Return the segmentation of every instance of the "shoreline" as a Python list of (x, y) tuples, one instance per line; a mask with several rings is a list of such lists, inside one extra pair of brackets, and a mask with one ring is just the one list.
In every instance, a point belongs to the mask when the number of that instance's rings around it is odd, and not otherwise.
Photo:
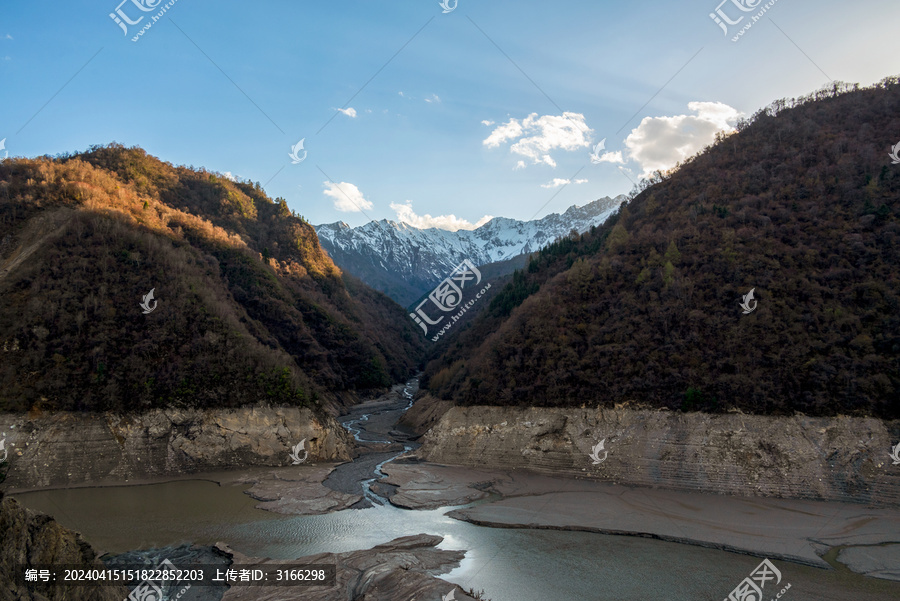
[[(112, 480), (104, 480), (96, 482), (82, 482), (65, 485), (53, 485), (45, 487), (11, 488), (7, 489), (0, 483), (0, 488), (5, 494), (10, 496), (40, 492), (83, 489), (94, 489), (147, 486), (186, 481), (198, 481), (209, 482), (222, 486), (246, 484), (251, 483), (246, 481), (251, 472), (271, 472), (279, 470), (286, 470), (296, 466), (247, 466), (224, 470), (200, 471), (193, 473), (178, 473), (138, 478), (120, 481)], [(307, 464), (308, 467), (329, 467), (333, 469), (344, 463), (318, 462)]]
[[(626, 483), (645, 487), (757, 497), (869, 503), (900, 509), (900, 469), (891, 465), (889, 453), (900, 434), (900, 420), (842, 417), (771, 416), (734, 413), (721, 414), (687, 413), (626, 407), (606, 408), (544, 408), (484, 405), (456, 406), (423, 394), (404, 421), (422, 435), (418, 458), (437, 464), (482, 467), (487, 463), (499, 470), (528, 469), (543, 473), (610, 483)], [(593, 448), (603, 442), (599, 462), (592, 459)]]
[[(652, 539), (751, 556), (770, 558), (828, 570), (845, 569), (854, 574), (900, 582), (900, 573), (890, 566), (900, 565), (900, 511), (863, 501), (820, 500), (732, 494), (581, 477), (578, 473), (556, 473), (520, 466), (489, 468), (427, 461), (422, 453), (398, 451), (413, 440), (396, 421), (408, 410), (417, 378), (404, 385), (394, 385), (388, 393), (354, 407), (338, 419), (356, 440), (350, 461), (306, 463), (294, 466), (248, 465), (244, 467), (143, 476), (125, 481), (112, 479), (59, 486), (8, 489), (6, 495), (22, 495), (43, 491), (150, 486), (176, 482), (210, 482), (220, 487), (243, 486), (242, 493), (252, 498), (256, 509), (285, 516), (310, 516), (371, 507), (363, 483), (372, 482), (377, 499), (403, 511), (444, 509), (446, 517), (489, 528), (571, 531)], [(394, 458), (382, 467), (383, 478), (371, 471), (393, 453)]]
[[(396, 462), (385, 467), (386, 482), (397, 486), (405, 509), (429, 509), (455, 503), (484, 502), (447, 511), (446, 516), (484, 527), (592, 532), (600, 534), (649, 538), (766, 558), (773, 558), (824, 569), (836, 569), (822, 557), (838, 547), (835, 560), (844, 565), (839, 556), (866, 547), (868, 557), (854, 557), (853, 573), (900, 581), (900, 573), (879, 566), (900, 564), (900, 511), (856, 503), (740, 496), (674, 490), (555, 477), (525, 470), (503, 472), (433, 464)], [(486, 500), (492, 493), (500, 499)]]
[[(407, 511), (447, 509), (445, 516), (481, 527), (586, 532), (606, 535), (647, 538), (763, 558), (775, 559), (827, 570), (845, 570), (860, 575), (900, 582), (900, 574), (878, 565), (895, 565), (900, 553), (900, 512), (861, 504), (694, 493), (550, 476), (525, 470), (506, 472), (398, 460), (383, 467), (386, 476), (381, 482), (397, 488), (390, 498), (391, 506)], [(286, 516), (317, 515), (353, 509), (360, 496), (341, 493), (323, 485), (337, 464), (241, 469), (201, 473), (118, 484), (81, 485), (69, 487), (98, 489), (157, 485), (172, 482), (203, 481), (222, 486), (247, 486), (243, 492), (255, 500), (257, 509)], [(841, 556), (864, 548), (869, 559), (855, 556), (852, 567), (841, 561)], [(8, 496), (63, 488), (5, 492)]]

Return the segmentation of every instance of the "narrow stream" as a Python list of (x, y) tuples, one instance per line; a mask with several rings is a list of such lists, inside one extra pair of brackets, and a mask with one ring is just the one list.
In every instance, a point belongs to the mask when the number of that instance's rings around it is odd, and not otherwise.
[[(243, 493), (244, 486), (220, 486), (211, 481), (191, 480), (141, 486), (52, 490), (14, 495), (24, 506), (53, 515), (62, 525), (77, 530), (102, 553), (186, 544), (210, 545), (220, 541), (249, 556), (290, 559), (323, 552), (342, 552), (370, 548), (398, 537), (425, 533), (445, 537), (440, 548), (465, 550), (466, 555), (459, 567), (440, 577), (466, 588), (484, 589), (487, 600), (498, 601), (717, 601), (726, 597), (760, 562), (761, 558), (651, 539), (567, 531), (481, 527), (447, 517), (448, 508), (414, 511), (397, 508), (371, 489), (384, 476), (382, 467), (403, 453), (391, 452), (376, 464), (362, 487), (372, 506), (313, 516), (280, 515), (256, 509), (257, 501)], [(895, 601), (900, 598), (900, 584), (856, 575), (846, 570), (826, 570), (775, 560), (775, 564), (792, 587), (779, 601)], [(383, 403), (387, 410), (360, 408), (361, 415), (344, 416), (345, 426), (362, 445), (389, 438), (397, 418), (408, 408), (408, 403)], [(410, 380), (402, 394), (403, 401), (411, 398), (417, 382)]]
[[(387, 476), (381, 469), (387, 464), (415, 447), (405, 443), (403, 450), (377, 464), (374, 468), (372, 478), (366, 480), (361, 483), (365, 498), (373, 504), (383, 506), (389, 504), (389, 500), (373, 491), (372, 484)], [(391, 440), (384, 440), (362, 437), (363, 432), (370, 434), (364, 429), (368, 423), (372, 413), (366, 413), (359, 417), (344, 421), (340, 424), (349, 431), (356, 441), (364, 444), (369, 443), (389, 444), (397, 441)], [(397, 420), (412, 407), (414, 395), (418, 388), (418, 376), (408, 381), (401, 392), (401, 397), (407, 401), (407, 405), (399, 412)]]
[[(351, 433), (357, 442), (391, 443), (391, 441), (365, 439), (361, 438), (360, 435), (362, 428), (361, 424), (362, 424), (368, 420), (371, 414), (364, 414), (362, 417), (349, 420), (341, 423), (341, 425)], [(354, 426), (361, 426), (358, 428)]]

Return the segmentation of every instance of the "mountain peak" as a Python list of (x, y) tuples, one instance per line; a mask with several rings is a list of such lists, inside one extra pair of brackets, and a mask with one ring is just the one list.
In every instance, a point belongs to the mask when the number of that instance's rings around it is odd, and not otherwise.
[(465, 258), (478, 265), (504, 261), (538, 250), (560, 237), (568, 235), (572, 229), (583, 232), (603, 223), (618, 207), (626, 196), (620, 195), (614, 198), (605, 197), (580, 206), (569, 207), (563, 214), (553, 213), (537, 220), (523, 221), (505, 217), (495, 217), (477, 229), (452, 231), (436, 228), (421, 229), (407, 223), (383, 219), (352, 228), (343, 223), (316, 226), (321, 243), (338, 266), (358, 277), (369, 285), (386, 293), (406, 307), (442, 279), (438, 274), (448, 273)]

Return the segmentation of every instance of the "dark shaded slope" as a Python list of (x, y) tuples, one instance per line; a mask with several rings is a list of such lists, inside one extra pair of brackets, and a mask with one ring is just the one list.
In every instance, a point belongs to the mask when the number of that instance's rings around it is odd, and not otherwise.
[[(262, 401), (297, 404), (315, 403), (317, 395), (334, 391), (383, 387), (414, 372), (423, 346), (403, 310), (385, 297), (343, 277), (320, 247), (311, 225), (291, 214), (283, 200), (271, 201), (256, 186), (228, 181), (210, 173), (165, 164), (139, 150), (110, 146), (73, 158), (3, 161), (0, 170), (0, 409), (132, 409), (160, 406), (233, 406)], [(152, 287), (159, 304), (155, 312), (144, 316), (138, 303)]]
[[(887, 153), (900, 136), (900, 86), (894, 78), (870, 89), (852, 91), (836, 88), (790, 103), (779, 101), (664, 179), (659, 177), (602, 227), (579, 237), (561, 241), (539, 253), (441, 359), (428, 365), (426, 383), (433, 394), (462, 403), (550, 406), (607, 405), (634, 400), (654, 407), (717, 410), (733, 407), (759, 413), (866, 414), (890, 417), (900, 416), (900, 165), (892, 165)], [(738, 303), (753, 288), (759, 308), (745, 316)]]

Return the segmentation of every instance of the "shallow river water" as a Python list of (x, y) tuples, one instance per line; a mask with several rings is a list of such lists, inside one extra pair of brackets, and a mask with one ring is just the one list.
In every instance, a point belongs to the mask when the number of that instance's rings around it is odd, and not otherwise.
[[(337, 552), (368, 548), (400, 536), (425, 533), (443, 536), (442, 548), (466, 550), (467, 554), (460, 567), (441, 577), (467, 588), (483, 589), (491, 601), (653, 601), (717, 601), (723, 599), (761, 562), (759, 558), (649, 539), (564, 531), (486, 528), (444, 517), (449, 508), (427, 511), (406, 511), (389, 505), (316, 516), (284, 516), (255, 509), (256, 502), (242, 491), (247, 487), (218, 485), (208, 481), (192, 480), (139, 486), (44, 491), (15, 495), (25, 506), (51, 514), (64, 525), (79, 531), (101, 552), (117, 552), (184, 543), (210, 544), (221, 541), (248, 555), (288, 559), (325, 551)], [(781, 601), (883, 601), (900, 599), (900, 584), (856, 576), (843, 570), (829, 571), (776, 560), (790, 589)]]

